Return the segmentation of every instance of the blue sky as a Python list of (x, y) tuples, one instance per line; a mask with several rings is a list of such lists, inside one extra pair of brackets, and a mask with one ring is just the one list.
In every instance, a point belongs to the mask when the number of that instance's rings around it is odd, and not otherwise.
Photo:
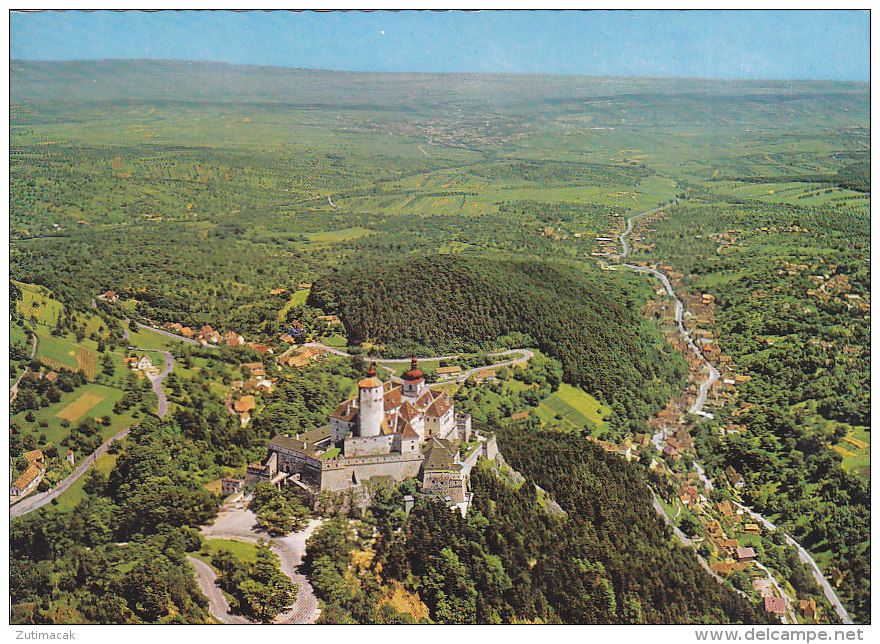
[(10, 46), (12, 59), (63, 60), (125, 58), (208, 60), (247, 64), (362, 71), (497, 72), (680, 77), (869, 80), (870, 39), (868, 11), (735, 11), (441, 12), (318, 13), (197, 11), (179, 12), (70, 12), (12, 14), (10, 22)]

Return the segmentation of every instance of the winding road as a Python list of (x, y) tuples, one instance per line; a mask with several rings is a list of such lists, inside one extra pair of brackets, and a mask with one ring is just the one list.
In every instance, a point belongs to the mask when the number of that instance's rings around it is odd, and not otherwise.
[[(163, 329), (158, 328), (135, 321), (135, 324), (140, 328), (164, 335), (175, 340), (198, 346), (206, 346), (212, 348), (217, 348), (218, 345), (207, 343), (203, 345), (201, 341), (172, 333)], [(123, 338), (128, 341), (128, 330), (129, 318), (125, 318), (125, 332)]]
[[(476, 367), (463, 372), (455, 378), (443, 382), (461, 382), (481, 371), (494, 369), (526, 363), (534, 357), (534, 351), (523, 348), (519, 348), (485, 354), (491, 357), (498, 357), (518, 355), (520, 357), (488, 365)], [(343, 357), (352, 357), (353, 354), (316, 342), (304, 343), (301, 347), (322, 349), (332, 354)], [(410, 363), (413, 358), (384, 359), (365, 356), (360, 356), (364, 362), (370, 361), (379, 364), (401, 364)], [(459, 359), (460, 354), (440, 356), (416, 357), (418, 361), (434, 361)]]
[(165, 368), (159, 375), (154, 377), (147, 375), (152, 384), (152, 388), (158, 399), (157, 415), (161, 420), (167, 414), (168, 406), (167, 399), (162, 386), (162, 381), (173, 371), (174, 362), (172, 354), (167, 351), (132, 347), (137, 351), (155, 351), (161, 354), (165, 357)]
[(49, 503), (61, 495), (93, 465), (99, 456), (103, 455), (114, 441), (120, 440), (129, 434), (131, 427), (127, 427), (108, 439), (83, 461), (76, 470), (51, 490), (26, 497), (10, 507), (10, 520), (32, 512)]
[(209, 601), (209, 613), (222, 624), (252, 624), (253, 622), (241, 616), (231, 614), (229, 604), (217, 583), (217, 575), (213, 568), (202, 560), (190, 555), (185, 556), (195, 570), (196, 580), (202, 592)]
[[(802, 546), (787, 533), (782, 533), (787, 544), (795, 547), (798, 553), (799, 560), (809, 566), (817, 583), (822, 588), (823, 592), (844, 624), (854, 624), (833, 588), (812, 557)], [(775, 531), (777, 526), (752, 509), (733, 500), (734, 505), (740, 508), (762, 524), (767, 530)]]
[[(650, 268), (624, 263), (620, 263), (613, 268), (618, 269), (625, 268), (641, 273), (652, 275), (661, 281), (668, 294), (675, 301), (675, 318), (679, 331), (689, 346), (701, 359), (709, 369), (709, 378), (701, 384), (698, 397), (690, 409), (691, 413), (712, 419), (712, 415), (703, 411), (708, 392), (712, 385), (720, 376), (719, 372), (705, 357), (693, 341), (682, 323), (684, 312), (684, 304), (672, 288), (668, 278), (664, 273)], [(782, 532), (786, 543), (796, 548), (800, 560), (812, 569), (814, 577), (843, 623), (849, 625), (854, 623), (828, 581), (809, 552), (787, 533)], [(617, 258), (621, 259), (629, 254), (629, 246), (626, 238), (631, 233), (636, 220), (658, 211), (671, 204), (666, 205), (628, 217), (626, 230), (618, 236), (623, 251)], [(774, 525), (757, 512), (739, 503), (734, 503), (770, 530), (777, 530)], [(712, 490), (712, 482), (706, 475), (701, 465), (695, 459), (694, 464), (695, 468), (708, 489)], [(668, 517), (654, 498), (655, 506), (668, 521)]]
[(297, 598), (288, 611), (278, 615), (273, 622), (277, 624), (306, 624), (315, 622), (320, 614), (319, 604), (308, 578), (299, 571), (306, 548), (306, 542), (321, 521), (312, 519), (304, 530), (279, 537), (270, 537), (258, 528), (255, 514), (243, 507), (234, 507), (226, 510), (222, 510), (212, 525), (202, 527), (201, 532), (205, 539), (228, 539), (246, 541), (254, 543), (262, 539), (268, 542), (270, 547), (279, 557), (281, 571), (297, 585)]

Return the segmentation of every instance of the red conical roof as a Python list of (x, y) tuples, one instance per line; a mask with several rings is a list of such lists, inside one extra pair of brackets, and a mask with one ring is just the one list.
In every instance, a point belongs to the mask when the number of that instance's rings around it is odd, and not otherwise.
[(424, 378), (424, 374), (418, 367), (418, 361), (416, 357), (412, 357), (411, 369), (403, 374), (403, 380), (408, 381), (417, 381)]
[(369, 388), (382, 387), (383, 383), (376, 375), (375, 362), (372, 362), (366, 374), (366, 377), (358, 383), (359, 388)]

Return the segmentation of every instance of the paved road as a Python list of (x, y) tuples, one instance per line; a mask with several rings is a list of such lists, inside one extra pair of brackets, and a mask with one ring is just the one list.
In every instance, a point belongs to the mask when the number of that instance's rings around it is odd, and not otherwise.
[[(21, 381), (29, 372), (29, 367), (26, 367), (9, 391), (11, 392), (10, 404), (16, 400), (18, 392), (18, 388)], [(32, 350), (29, 357), (33, 360), (37, 349), (37, 336), (32, 334)]]
[(720, 377), (720, 373), (706, 358), (698, 346), (693, 341), (683, 324), (684, 305), (672, 288), (666, 275), (654, 269), (628, 264), (619, 265), (628, 268), (637, 272), (650, 274), (658, 278), (664, 286), (668, 294), (675, 302), (675, 319), (680, 333), (687, 343), (689, 347), (705, 364), (709, 372), (709, 377), (700, 384), (698, 397), (690, 408), (689, 412), (712, 419), (712, 415), (703, 411), (709, 389)]
[(186, 554), (187, 559), (194, 568), (196, 580), (202, 592), (209, 601), (209, 613), (216, 619), (224, 624), (252, 624), (253, 622), (241, 616), (231, 614), (228, 602), (217, 584), (217, 576), (213, 568), (202, 560)]
[[(693, 541), (684, 534), (672, 521), (660, 503), (653, 489), (649, 487), (652, 497), (652, 505), (658, 514), (671, 529), (673, 533), (683, 546), (694, 546)], [(719, 575), (712, 570), (708, 563), (695, 549), (694, 552), (698, 562), (703, 569), (719, 583), (749, 600), (748, 594), (734, 588), (730, 588)]]
[(32, 512), (49, 503), (63, 493), (76, 481), (94, 464), (98, 457), (105, 453), (113, 441), (120, 440), (129, 434), (131, 427), (122, 430), (105, 441), (102, 445), (86, 458), (74, 472), (62, 481), (54, 488), (45, 492), (29, 496), (10, 507), (10, 519), (16, 518)]
[[(787, 533), (782, 532), (786, 543), (796, 548), (800, 561), (807, 564), (811, 569), (816, 582), (822, 588), (823, 592), (836, 611), (843, 624), (850, 625), (854, 623), (829, 582), (822, 572), (809, 552)], [(738, 506), (763, 525), (769, 532), (777, 529), (775, 525), (756, 511), (733, 500), (734, 505)]]
[[(464, 372), (457, 377), (445, 382), (455, 382), (464, 381), (469, 377), (481, 371), (499, 368), (505, 366), (510, 366), (527, 362), (534, 357), (534, 351), (524, 349), (512, 349), (501, 352), (488, 353), (489, 357), (497, 357), (518, 355), (518, 358), (503, 361), (493, 364), (477, 367)], [(321, 343), (313, 342), (304, 344), (301, 347), (312, 348), (319, 348), (338, 356), (351, 357), (353, 354), (327, 346)], [(374, 358), (367, 356), (360, 356), (364, 362), (375, 362), (379, 364), (401, 364), (410, 363), (413, 358), (389, 359)], [(452, 360), (459, 358), (459, 354), (451, 355), (423, 357), (416, 357), (420, 361), (429, 361)]]
[[(138, 327), (144, 329), (158, 333), (179, 341), (199, 346), (205, 346), (213, 348), (217, 348), (217, 345), (208, 343), (204, 345), (200, 341), (190, 338), (172, 333), (166, 330), (143, 324), (139, 322), (134, 322)], [(126, 324), (128, 323), (128, 319), (126, 317)]]
[(502, 352), (487, 354), (491, 357), (518, 355), (521, 357), (515, 359), (499, 362), (491, 365), (474, 368), (464, 372), (452, 381), (461, 382), (481, 371), (486, 370), (491, 370), (507, 366), (512, 366), (518, 364), (526, 363), (534, 357), (534, 352), (528, 349), (513, 349)]
[[(672, 288), (666, 275), (654, 269), (627, 264), (617, 265), (643, 273), (649, 273), (660, 279), (669, 295), (675, 300), (676, 306), (675, 317), (679, 330), (692, 350), (702, 359), (709, 369), (709, 378), (701, 384), (699, 396), (691, 408), (690, 412), (712, 419), (712, 415), (702, 411), (710, 387), (720, 376), (719, 372), (705, 357), (690, 337), (683, 325), (682, 318), (684, 307)], [(814, 577), (844, 624), (853, 624), (852, 620), (823, 573), (809, 553), (787, 533), (783, 533), (787, 543), (796, 547), (800, 560), (811, 567)], [(623, 250), (620, 258), (625, 257), (630, 250), (625, 238), (631, 233), (634, 220), (660, 210), (656, 208), (629, 218), (627, 228), (619, 237)], [(775, 526), (761, 515), (750, 508), (734, 502), (770, 530), (776, 530)], [(701, 479), (710, 491), (713, 487), (700, 464), (694, 460), (694, 465)], [(659, 433), (653, 436), (656, 444)]]
[(172, 354), (167, 351), (139, 348), (132, 348), (137, 351), (155, 351), (162, 354), (165, 358), (165, 368), (157, 377), (147, 376), (151, 382), (153, 390), (156, 395), (158, 400), (157, 413), (158, 418), (162, 419), (167, 414), (168, 406), (167, 399), (162, 386), (162, 381), (173, 371), (174, 362)]
[(305, 530), (280, 537), (270, 537), (258, 528), (255, 514), (245, 508), (243, 500), (238, 506), (222, 510), (212, 525), (202, 527), (201, 532), (205, 539), (234, 539), (255, 542), (261, 539), (268, 541), (270, 546), (279, 556), (281, 570), (297, 585), (297, 598), (289, 610), (277, 616), (274, 623), (283, 624), (306, 624), (315, 622), (320, 614), (318, 601), (306, 576), (301, 574), (298, 570), (305, 552), (305, 543), (314, 530), (322, 523), (318, 520), (311, 520)]

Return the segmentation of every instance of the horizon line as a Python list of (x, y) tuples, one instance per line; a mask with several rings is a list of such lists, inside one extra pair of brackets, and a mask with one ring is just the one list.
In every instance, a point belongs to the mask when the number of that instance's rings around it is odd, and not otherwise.
[(553, 76), (575, 78), (680, 80), (743, 82), (815, 82), (850, 83), (870, 85), (870, 79), (862, 80), (831, 78), (810, 78), (712, 77), (690, 76), (638, 76), (606, 74), (576, 74), (556, 72), (508, 72), (460, 71), (439, 72), (435, 71), (410, 71), (358, 70), (283, 66), (201, 59), (157, 58), (85, 58), (63, 59), (44, 59), (10, 58), (10, 73), (14, 63), (85, 63), (108, 62), (116, 63), (139, 62), (190, 63), (286, 70), (356, 74), (416, 74), (437, 76), (452, 75), (495, 76)]

